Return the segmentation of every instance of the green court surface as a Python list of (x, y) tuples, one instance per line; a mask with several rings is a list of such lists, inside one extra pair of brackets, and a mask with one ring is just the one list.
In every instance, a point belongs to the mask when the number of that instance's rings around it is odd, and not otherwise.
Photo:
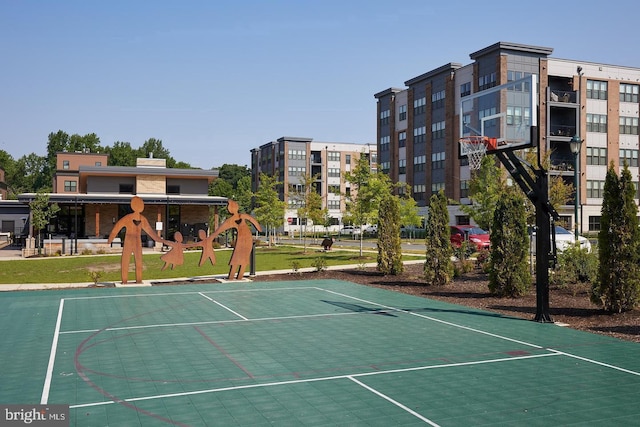
[(480, 426), (638, 425), (640, 418), (640, 345), (548, 324), (543, 324), (341, 281), (321, 280), (313, 281), (206, 284), (1, 293), (0, 404), (69, 404), (72, 426), (261, 426), (397, 426), (401, 425)]

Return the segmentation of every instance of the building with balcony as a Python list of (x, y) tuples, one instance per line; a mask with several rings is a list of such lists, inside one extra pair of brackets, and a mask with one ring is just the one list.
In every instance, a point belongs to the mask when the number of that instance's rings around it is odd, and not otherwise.
[[(321, 196), (323, 208), (327, 208), (330, 219), (329, 231), (337, 232), (342, 225), (346, 206), (345, 195), (350, 195), (352, 191), (351, 184), (344, 180), (344, 173), (352, 170), (361, 156), (366, 156), (373, 171), (377, 171), (377, 151), (375, 145), (347, 143), (313, 141), (312, 138), (284, 136), (251, 150), (252, 191), (256, 191), (259, 185), (260, 174), (264, 173), (270, 176), (277, 176), (280, 200), (287, 202), (287, 208), (282, 229), (285, 233), (298, 232), (304, 227), (312, 231), (314, 224), (303, 224), (303, 219), (299, 218), (297, 212), (300, 202), (296, 194), (304, 191), (305, 177), (315, 177), (315, 191)], [(315, 224), (316, 231), (326, 231), (324, 225)]]
[[(472, 61), (465, 65), (452, 62), (405, 81), (403, 87), (391, 87), (375, 94), (377, 102), (377, 135), (378, 159), (381, 170), (389, 175), (393, 182), (406, 182), (413, 191), (413, 196), (426, 213), (430, 196), (442, 189), (450, 199), (463, 204), (470, 203), (468, 188), (471, 172), (466, 158), (459, 158), (460, 119), (459, 106), (462, 98), (533, 74), (537, 76), (538, 87), (524, 90), (533, 90), (537, 106), (539, 148), (550, 156), (550, 174), (560, 176), (569, 184), (573, 184), (574, 174), (578, 170), (578, 196), (559, 209), (562, 221), (569, 228), (575, 227), (574, 208), (579, 208), (578, 227), (582, 233), (599, 231), (603, 188), (608, 164), (612, 161), (620, 169), (626, 160), (636, 183), (639, 175), (638, 162), (639, 141), (638, 137), (640, 68), (593, 63), (577, 60), (552, 58), (553, 48), (505, 42), (499, 42), (469, 54)], [(456, 205), (450, 205), (451, 224), (466, 224), (471, 220)], [(570, 143), (575, 137), (583, 141), (578, 157), (571, 150)], [(486, 111), (499, 112), (501, 107), (498, 102)], [(514, 116), (513, 120), (528, 120), (525, 110), (520, 117)]]

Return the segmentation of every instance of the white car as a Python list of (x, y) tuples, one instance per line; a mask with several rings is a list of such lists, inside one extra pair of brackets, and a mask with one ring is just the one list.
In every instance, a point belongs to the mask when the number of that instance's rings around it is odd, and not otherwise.
[(365, 228), (364, 233), (366, 234), (373, 235), (377, 234), (378, 230), (378, 228), (377, 224), (373, 224), (375, 225), (371, 225)]
[(344, 226), (340, 231), (340, 235), (358, 235), (362, 232), (361, 231), (358, 227), (350, 225), (346, 225), (348, 226)]
[[(560, 253), (571, 247), (575, 244), (575, 234), (569, 231), (564, 228), (559, 226), (555, 226), (556, 252)], [(586, 237), (582, 236), (578, 236), (578, 240), (581, 249), (586, 249), (589, 254), (591, 251), (591, 243)], [(536, 247), (536, 235), (535, 230), (532, 235), (531, 242), (532, 249), (535, 255)]]

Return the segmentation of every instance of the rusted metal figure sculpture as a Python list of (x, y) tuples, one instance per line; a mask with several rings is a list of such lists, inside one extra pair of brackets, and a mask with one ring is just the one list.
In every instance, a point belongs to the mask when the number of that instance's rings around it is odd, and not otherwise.
[(123, 285), (128, 283), (129, 262), (132, 254), (134, 257), (136, 283), (142, 283), (142, 274), (143, 270), (142, 255), (142, 247), (141, 232), (144, 231), (149, 237), (155, 241), (160, 241), (162, 240), (151, 226), (148, 221), (142, 214), (144, 207), (144, 202), (140, 197), (134, 196), (130, 203), (131, 208), (133, 212), (122, 217), (115, 224), (108, 238), (108, 243), (111, 244), (118, 233), (125, 228), (125, 232), (122, 249), (123, 248), (121, 260), (121, 277)]

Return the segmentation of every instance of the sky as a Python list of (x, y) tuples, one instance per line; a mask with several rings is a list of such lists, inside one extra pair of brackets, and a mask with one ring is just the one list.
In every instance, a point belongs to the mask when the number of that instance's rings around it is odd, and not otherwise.
[(552, 57), (640, 68), (640, 34), (637, 23), (640, 5), (636, 0), (621, 0), (605, 5), (589, 0), (560, 2), (547, 0), (516, 2), (499, 0), (490, 2), (405, 0), (398, 2), (371, 0), (221, 0), (153, 1), (149, 0), (67, 1), (0, 0), (0, 148), (16, 159), (29, 154), (46, 155), (48, 134), (61, 130), (69, 134), (97, 134), (103, 146), (112, 146), (115, 141), (128, 142), (136, 149), (150, 138), (160, 139), (173, 158), (204, 169), (233, 164), (250, 166), (250, 150), (284, 136), (306, 137), (325, 142), (376, 143), (376, 93), (391, 87), (403, 88), (407, 80), (451, 62), (470, 64), (469, 54), (500, 41), (554, 48)]

